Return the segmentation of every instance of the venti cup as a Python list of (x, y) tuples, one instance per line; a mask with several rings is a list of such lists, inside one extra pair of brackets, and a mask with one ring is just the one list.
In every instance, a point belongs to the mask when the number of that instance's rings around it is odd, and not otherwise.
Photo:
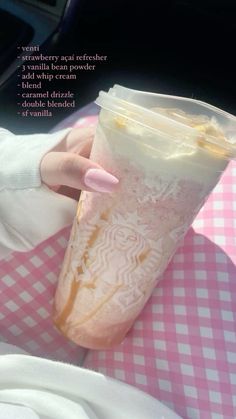
[(115, 192), (110, 194), (83, 192), (80, 199), (69, 242), (59, 280), (54, 303), (54, 322), (64, 335), (79, 345), (93, 349), (108, 348), (121, 342), (148, 300), (153, 290), (199, 210), (218, 181), (230, 159), (236, 156), (236, 118), (220, 109), (196, 100), (137, 91), (115, 86), (106, 93), (101, 91), (96, 102), (101, 108), (100, 115), (91, 155), (91, 159), (98, 163), (106, 170), (119, 179), (119, 186)]

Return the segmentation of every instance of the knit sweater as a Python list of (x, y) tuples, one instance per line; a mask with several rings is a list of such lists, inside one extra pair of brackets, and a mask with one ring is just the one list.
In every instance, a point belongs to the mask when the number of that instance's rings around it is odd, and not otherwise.
[(29, 250), (61, 229), (71, 223), (76, 210), (76, 202), (72, 199), (58, 194), (54, 192), (42, 183), (40, 175), (40, 163), (44, 155), (63, 140), (70, 129), (67, 129), (50, 134), (16, 135), (5, 129), (0, 128), (0, 259), (5, 258), (12, 250), (21, 251), (25, 251)]

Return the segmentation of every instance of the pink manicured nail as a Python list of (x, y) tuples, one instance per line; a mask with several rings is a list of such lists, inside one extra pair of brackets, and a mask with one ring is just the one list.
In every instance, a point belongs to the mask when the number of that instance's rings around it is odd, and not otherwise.
[(119, 181), (116, 177), (101, 169), (90, 169), (85, 173), (84, 178), (84, 184), (95, 191), (100, 192), (113, 192), (115, 188), (115, 187), (119, 182)]

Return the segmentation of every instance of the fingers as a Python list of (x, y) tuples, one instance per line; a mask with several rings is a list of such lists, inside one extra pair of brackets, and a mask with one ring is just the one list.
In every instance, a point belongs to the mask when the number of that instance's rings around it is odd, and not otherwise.
[(89, 157), (93, 140), (95, 133), (96, 127), (94, 126), (90, 126), (92, 127), (84, 128), (73, 128), (66, 136), (58, 145), (54, 147), (52, 151), (59, 152), (75, 152), (75, 153), (83, 155), (85, 157)]
[(113, 192), (116, 188), (118, 184), (118, 179), (105, 171), (102, 167), (88, 159), (91, 151), (95, 130), (96, 126), (91, 126), (87, 128), (76, 128), (70, 131), (64, 140), (51, 152), (45, 155), (42, 160), (40, 169), (42, 181), (54, 190), (65, 195), (74, 197), (77, 196), (76, 190), (83, 190), (105, 192)]
[(78, 150), (75, 147), (74, 152), (74, 153), (78, 154), (86, 158), (89, 158), (90, 156), (91, 151), (93, 143), (93, 137), (89, 137), (91, 138), (88, 138), (79, 145)]
[(81, 151), (87, 143), (92, 143), (92, 139), (94, 138), (96, 127), (94, 126), (89, 126), (91, 127), (83, 128), (75, 128), (70, 131), (66, 138), (66, 150), (63, 151), (70, 151), (78, 153), (82, 155)]
[(42, 160), (40, 169), (42, 181), (49, 186), (59, 185), (63, 185), (82, 190), (102, 192), (113, 192), (117, 187), (118, 183), (118, 179), (104, 170), (97, 164), (80, 155), (66, 152), (49, 152)]

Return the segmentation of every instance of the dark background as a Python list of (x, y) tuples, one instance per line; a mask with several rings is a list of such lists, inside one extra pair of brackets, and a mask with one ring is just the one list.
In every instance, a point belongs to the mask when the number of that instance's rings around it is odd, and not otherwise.
[[(108, 62), (98, 65), (96, 71), (80, 72), (77, 81), (62, 82), (58, 85), (53, 82), (52, 89), (69, 89), (76, 92), (77, 107), (82, 107), (97, 97), (99, 90), (106, 90), (115, 83), (138, 89), (191, 97), (209, 102), (236, 115), (236, 86), (235, 65), (236, 3), (232, 0), (192, 0), (158, 0), (154, 1), (146, 0), (142, 2), (127, 0), (102, 0), (96, 1), (80, 0), (67, 27), (57, 34), (44, 48), (46, 53), (68, 55), (82, 53), (108, 55)], [(44, 132), (50, 129), (58, 122), (70, 114), (71, 110), (58, 110), (54, 118), (33, 118), (25, 120), (17, 115), (16, 96), (16, 75), (0, 91), (1, 116), (0, 114), (0, 124), (16, 132)]]

